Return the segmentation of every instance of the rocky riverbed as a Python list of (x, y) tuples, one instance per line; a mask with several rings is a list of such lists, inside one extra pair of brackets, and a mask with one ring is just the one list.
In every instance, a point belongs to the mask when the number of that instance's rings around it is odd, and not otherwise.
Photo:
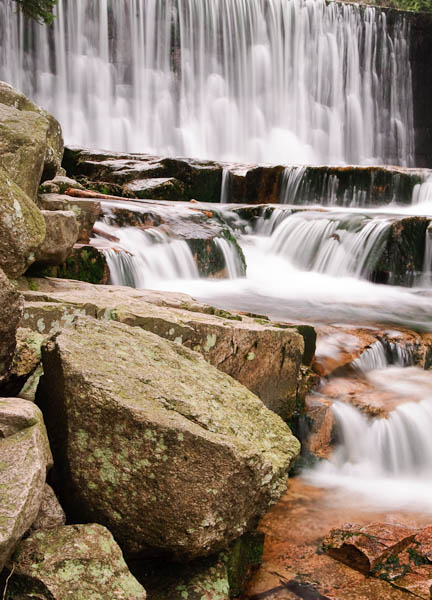
[[(332, 547), (346, 534), (347, 520), (359, 528), (373, 521), (396, 521), (414, 528), (430, 524), (430, 517), (401, 511), (371, 511), (353, 496), (329, 490), (329, 476), (342, 478), (337, 464), (341, 415), (335, 405), (354, 411), (363, 435), (380, 419), (390, 419), (408, 401), (422, 406), (422, 396), (430, 393), (431, 338), (426, 292), (412, 292), (410, 286), (424, 276), (430, 217), (410, 216), (391, 207), (388, 213), (347, 213), (344, 199), (356, 188), (369, 197), (369, 207), (393, 202), (395, 195), (406, 205), (425, 174), (417, 170), (386, 168), (309, 169), (292, 205), (282, 207), (284, 167), (230, 165), (228, 206), (220, 204), (224, 165), (191, 160), (64, 149), (58, 121), (6, 84), (0, 83), (0, 583), (8, 600), (35, 597), (52, 600), (76, 599), (226, 600), (230, 598), (405, 599), (414, 591), (355, 571), (356, 564), (324, 553), (323, 540), (333, 527)], [(374, 300), (373, 311), (353, 322), (350, 312), (326, 313), (312, 295), (289, 309), (274, 299), (267, 306), (254, 289), (236, 297), (229, 285), (234, 278), (248, 285), (248, 273), (254, 269), (252, 247), (265, 232), (278, 252), (293, 249), (289, 228), (312, 228), (320, 244), (314, 249), (325, 257), (351, 238), (365, 239), (379, 227), (366, 262), (358, 253), (353, 264), (339, 263), (349, 273), (380, 284), (381, 291), (401, 283), (398, 297), (413, 304), (400, 320)], [(315, 202), (319, 189), (338, 178), (332, 206), (324, 209), (302, 205)], [(406, 381), (403, 395), (375, 372), (390, 366), (393, 382)], [(211, 286), (192, 295), (176, 291), (179, 271), (185, 287)], [(255, 312), (255, 303), (270, 310)]]

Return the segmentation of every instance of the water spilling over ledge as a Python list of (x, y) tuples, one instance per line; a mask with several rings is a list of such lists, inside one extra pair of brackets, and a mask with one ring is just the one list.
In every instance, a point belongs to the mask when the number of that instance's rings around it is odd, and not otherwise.
[(389, 24), (384, 10), (313, 0), (129, 0), (125, 2), (59, 1), (55, 23), (50, 30), (25, 22), (15, 14), (14, 2), (6, 0), (0, 5), (0, 77), (18, 87), (60, 118), (67, 142), (101, 148), (228, 160), (321, 164), (414, 164), (413, 102), (409, 56), (409, 28), (405, 17), (394, 16)]

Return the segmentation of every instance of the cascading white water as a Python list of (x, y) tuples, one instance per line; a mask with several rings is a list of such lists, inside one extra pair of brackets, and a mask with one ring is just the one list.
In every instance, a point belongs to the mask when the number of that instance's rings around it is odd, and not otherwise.
[(282, 175), (280, 195), (280, 202), (284, 204), (296, 204), (299, 188), (301, 188), (302, 180), (306, 171), (306, 167), (302, 166), (286, 167)]
[(391, 222), (384, 219), (370, 219), (360, 215), (329, 215), (313, 211), (306, 213), (295, 213), (284, 219), (272, 234), (270, 242), (270, 251), (288, 258), (298, 267), (338, 276), (353, 275), (359, 277), (370, 272), (378, 261), (384, 249), (386, 238), (390, 230)]
[(218, 248), (219, 248), (223, 255), (227, 272), (228, 279), (237, 279), (243, 275), (243, 271), (241, 262), (240, 257), (238, 253), (231, 242), (223, 238), (215, 238), (214, 242)]
[(381, 371), (376, 371), (369, 375), (371, 381), (384, 390), (394, 393), (407, 400), (390, 413), (387, 418), (370, 419), (352, 406), (338, 401), (332, 406), (340, 441), (330, 460), (324, 461), (305, 475), (307, 479), (317, 485), (348, 490), (372, 500), (375, 506), (379, 504), (391, 508), (421, 509), (432, 512), (430, 500), (432, 489), (432, 404), (432, 373), (415, 367), (402, 369), (395, 367)]
[(363, 352), (357, 359), (353, 360), (351, 364), (354, 369), (363, 373), (367, 373), (374, 370), (383, 369), (391, 365), (406, 367), (414, 363), (412, 349), (393, 342), (378, 340)]
[(221, 187), (220, 200), (221, 203), (228, 203), (229, 201), (229, 191), (230, 175), (230, 171), (229, 169), (225, 167), (222, 171)]
[(23, 21), (13, 0), (0, 0), (0, 77), (18, 87), (60, 119), (67, 143), (110, 149), (257, 162), (352, 164), (390, 163), (404, 165), (413, 164), (413, 106), (407, 22), (398, 16), (390, 28), (384, 12), (375, 8), (315, 0), (130, 0), (126, 1), (92, 0), (59, 0), (52, 29)]
[(163, 233), (154, 229), (142, 230), (134, 227), (112, 228), (104, 226), (117, 236), (119, 245), (124, 251), (115, 251), (111, 249), (104, 250), (110, 274), (111, 283), (117, 285), (127, 285), (137, 288), (156, 288), (163, 281), (181, 279), (193, 279), (199, 276), (197, 268), (191, 252), (186, 242), (181, 240), (171, 240)]

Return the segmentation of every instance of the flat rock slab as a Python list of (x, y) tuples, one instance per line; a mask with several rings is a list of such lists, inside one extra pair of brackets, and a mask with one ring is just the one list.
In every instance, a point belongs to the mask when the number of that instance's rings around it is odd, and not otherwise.
[(0, 571), (23, 534), (27, 531), (36, 518), (40, 508), (43, 494), (47, 470), (52, 464), (52, 458), (41, 412), (34, 404), (28, 401), (16, 398), (0, 399)]
[(182, 561), (217, 552), (254, 525), (257, 519), (284, 492), (290, 467), (299, 452), (299, 444), (286, 424), (245, 387), (207, 363), (200, 354), (136, 327), (88, 318), (81, 320), (49, 341), (42, 349), (44, 373), (38, 389), (37, 400), (43, 410), (60, 480), (61, 502), (76, 520), (93, 520), (107, 525), (128, 555), (167, 556)]
[(255, 318), (219, 310), (196, 302), (188, 295), (155, 292), (116, 286), (105, 286), (57, 280), (33, 280), (32, 284), (41, 290), (25, 292), (26, 304), (22, 324), (45, 335), (72, 322), (79, 314), (121, 322), (150, 331), (160, 336), (200, 352), (205, 359), (222, 371), (232, 376), (259, 396), (266, 406), (287, 419), (294, 411), (297, 398), (301, 394), (302, 364), (308, 360), (303, 357), (313, 355), (315, 336), (313, 328), (309, 327), (302, 328), (278, 326), (263, 318)]
[(14, 570), (8, 585), (8, 600), (19, 600), (23, 598), (37, 598), (43, 600), (146, 600), (146, 591), (130, 573), (124, 560), (120, 549), (107, 529), (97, 524), (88, 524), (57, 527), (48, 531), (40, 531), (33, 533), (20, 544), (13, 556)]

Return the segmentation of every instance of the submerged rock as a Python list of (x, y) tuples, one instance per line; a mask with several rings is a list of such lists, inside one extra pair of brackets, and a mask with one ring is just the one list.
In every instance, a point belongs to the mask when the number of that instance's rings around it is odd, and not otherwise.
[(133, 555), (167, 556), (182, 561), (217, 552), (255, 524), (256, 520), (285, 490), (288, 471), (299, 450), (299, 444), (283, 421), (264, 406), (260, 400), (239, 383), (209, 365), (199, 354), (147, 332), (118, 323), (84, 319), (56, 337), (43, 348), (44, 375), (39, 386), (37, 400), (44, 412), (61, 484), (62, 501), (76, 519), (96, 520), (108, 526), (127, 553)]
[(8, 373), (11, 366), (16, 346), (16, 334), (23, 310), (23, 298), (16, 289), (9, 281), (0, 268), (0, 383), (4, 380)]
[(23, 190), (14, 183), (7, 171), (0, 167), (0, 266), (9, 278), (16, 278), (23, 274), (34, 261), (36, 252), (43, 242), (46, 234), (45, 222), (40, 210)]
[(127, 600), (146, 600), (146, 591), (130, 573), (124, 560), (120, 549), (107, 529), (97, 524), (58, 527), (53, 529), (33, 533), (20, 544), (13, 557), (14, 569), (8, 584), (8, 600), (21, 600), (25, 598), (37, 598), (43, 600), (106, 600), (110, 599)]
[(17, 398), (0, 399), (0, 572), (21, 537), (29, 528), (35, 520), (39, 511), (43, 495), (47, 470), (52, 464), (52, 458), (41, 412), (33, 403)]

